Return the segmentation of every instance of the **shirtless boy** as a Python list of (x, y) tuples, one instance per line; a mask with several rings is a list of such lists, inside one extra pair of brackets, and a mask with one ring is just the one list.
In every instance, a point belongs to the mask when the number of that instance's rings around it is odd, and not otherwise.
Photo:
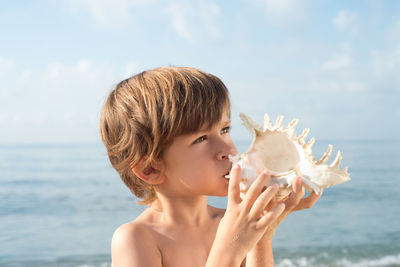
[[(180, 267), (213, 266), (217, 267), (232, 266), (273, 266), (272, 237), (279, 223), (292, 211), (310, 207), (317, 201), (319, 196), (312, 194), (308, 197), (302, 199), (304, 192), (299, 178), (293, 185), (294, 191), (284, 203), (275, 203), (271, 200), (277, 191), (277, 185), (265, 186), (272, 173), (266, 170), (260, 174), (242, 200), (239, 193), (240, 171), (239, 166), (233, 166), (228, 159), (229, 154), (236, 155), (237, 151), (230, 137), (230, 103), (227, 89), (220, 79), (212, 75), (193, 68), (164, 67), (143, 72), (119, 83), (106, 100), (101, 113), (100, 126), (101, 136), (111, 162), (126, 185), (148, 207), (138, 218), (119, 227), (114, 233), (111, 246), (113, 267), (156, 267), (163, 266)], [(207, 196), (225, 196), (228, 195), (227, 210), (218, 209), (207, 204)], [(229, 180), (224, 177), (231, 171), (231, 175)]]

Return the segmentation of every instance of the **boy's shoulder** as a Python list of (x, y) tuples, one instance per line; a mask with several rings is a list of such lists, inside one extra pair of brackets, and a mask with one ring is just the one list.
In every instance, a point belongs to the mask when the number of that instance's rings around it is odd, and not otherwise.
[(156, 264), (160, 262), (160, 253), (158, 248), (157, 243), (154, 239), (154, 236), (151, 232), (149, 227), (142, 223), (133, 221), (122, 225), (117, 228), (114, 232), (112, 239), (111, 245), (112, 255), (112, 260), (114, 264), (122, 260), (125, 262), (130, 262), (134, 266), (138, 266), (134, 264), (137, 263), (144, 261), (150, 264), (149, 260), (152, 261), (154, 260), (154, 266), (159, 266)]
[(150, 212), (147, 209), (134, 220), (121, 225), (114, 231), (113, 237), (113, 241), (120, 242), (127, 241), (131, 241), (138, 238), (151, 238), (151, 227), (149, 227), (152, 221), (152, 217)]
[(133, 221), (119, 226), (114, 232), (112, 240), (113, 243), (117, 243), (117, 244), (121, 243), (130, 242), (134, 241), (134, 239), (147, 238), (151, 237), (150, 231), (146, 225), (142, 223)]

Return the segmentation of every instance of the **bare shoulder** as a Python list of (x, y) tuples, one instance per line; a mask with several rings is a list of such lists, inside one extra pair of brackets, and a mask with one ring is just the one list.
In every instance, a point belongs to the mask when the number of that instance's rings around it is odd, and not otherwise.
[(120, 226), (115, 231), (112, 238), (111, 250), (112, 254), (112, 267), (137, 266), (162, 266), (160, 250), (150, 228), (143, 223), (135, 222), (131, 222)]
[(150, 231), (148, 229), (144, 224), (140, 223), (133, 222), (129, 222), (118, 227), (114, 232), (112, 240), (112, 244), (115, 245), (130, 245), (135, 243), (135, 240), (144, 238), (147, 239), (151, 239)]

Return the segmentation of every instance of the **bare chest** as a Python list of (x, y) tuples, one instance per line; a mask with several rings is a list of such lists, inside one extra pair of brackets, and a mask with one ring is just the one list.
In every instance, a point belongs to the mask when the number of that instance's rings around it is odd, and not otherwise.
[(189, 266), (193, 267), (200, 266), (204, 266), (206, 262), (215, 237), (215, 231), (194, 231), (188, 232), (182, 231), (178, 231), (174, 233), (166, 236), (159, 239), (159, 245), (161, 252), (163, 266), (167, 267), (172, 266), (176, 267), (183, 266)]

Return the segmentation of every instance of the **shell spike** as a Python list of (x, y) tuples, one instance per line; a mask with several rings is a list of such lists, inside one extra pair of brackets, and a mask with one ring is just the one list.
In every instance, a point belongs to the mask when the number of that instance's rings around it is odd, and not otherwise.
[(267, 113), (266, 115), (265, 113), (264, 118), (264, 126), (263, 130), (264, 132), (269, 128), (270, 124), (270, 119)]
[(325, 153), (318, 162), (318, 164), (325, 164), (328, 160), (332, 152), (333, 147), (331, 146), (333, 145), (329, 144), (326, 152)]
[(274, 126), (275, 129), (280, 129), (282, 126), (283, 117), (281, 114), (277, 119)]
[(297, 119), (293, 119), (289, 124), (287, 128), (293, 130), (294, 130), (298, 122), (298, 120)]
[(313, 136), (309, 141), (306, 146), (306, 149), (311, 149), (315, 142), (315, 138)]
[(294, 137), (294, 130), (298, 122), (298, 120), (297, 119), (293, 119), (289, 124), (287, 127), (287, 130), (288, 134), (290, 137)]
[(261, 131), (262, 129), (262, 127), (254, 120), (250, 117), (243, 113), (240, 113), (240, 118), (242, 119), (243, 125), (247, 128), (250, 133), (253, 133), (255, 129), (256, 130)]
[(305, 140), (310, 130), (309, 128), (305, 128), (302, 133), (298, 138), (298, 140), (300, 144), (304, 144), (305, 142)]
[(340, 164), (342, 159), (341, 153), (339, 150), (335, 159), (330, 166), (332, 168), (338, 168)]

